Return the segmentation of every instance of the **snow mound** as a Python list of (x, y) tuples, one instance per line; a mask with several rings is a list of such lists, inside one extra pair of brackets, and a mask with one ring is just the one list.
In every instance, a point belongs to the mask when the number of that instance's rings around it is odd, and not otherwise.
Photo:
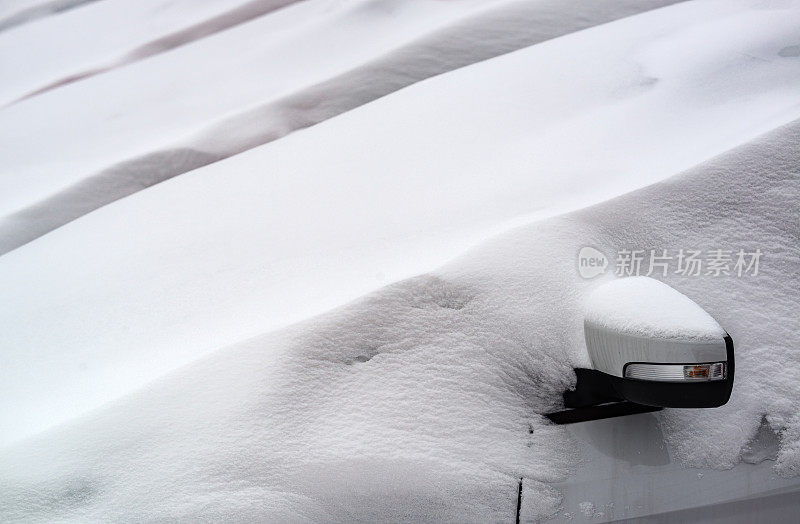
[[(435, 77), (300, 132), (172, 179), (118, 201), (0, 258), (0, 286), (15, 305), (0, 309), (7, 363), (0, 368), (0, 439), (7, 442), (84, 413), (210, 351), (326, 311), (391, 282), (431, 270), (486, 237), (531, 219), (589, 205), (667, 177), (800, 115), (800, 95), (796, 82), (800, 61), (776, 56), (796, 35), (798, 9), (764, 9), (760, 3), (699, 2), (679, 4), (576, 33)], [(673, 48), (688, 50), (677, 65)]]
[[(147, 173), (150, 158), (175, 151), (194, 150), (211, 162), (260, 145), (364, 104), (423, 79), (561, 35), (673, 2), (669, 0), (596, 2), (588, 6), (579, 1), (462, 0), (454, 3), (423, 0), (396, 2), (309, 0), (256, 19), (254, 13), (286, 2), (256, 1), (232, 7), (225, 3), (174, 2), (162, 7), (163, 0), (140, 2), (108, 0), (69, 16), (34, 25), (21, 34), (0, 35), (0, 49), (8, 49), (0, 63), (10, 80), (2, 84), (11, 97), (40, 91), (40, 95), (0, 111), (0, 139), (9, 146), (0, 156), (0, 253), (9, 251), (65, 223), (143, 187), (181, 174), (196, 166), (167, 161), (157, 177)], [(79, 33), (85, 37), (62, 44), (60, 37), (41, 42), (42, 31), (50, 35)], [(141, 180), (131, 185), (127, 177), (112, 178), (109, 173), (141, 171)], [(10, 53), (19, 48), (36, 48), (36, 55)], [(149, 60), (133, 63), (134, 59), (155, 53)], [(239, 24), (222, 33), (219, 28), (235, 22)], [(47, 86), (63, 88), (41, 94)], [(160, 23), (152, 26), (153, 11)]]
[(114, 201), (171, 178), (177, 173), (187, 172), (219, 160), (220, 156), (189, 148), (174, 148), (161, 150), (119, 163), (92, 175), (36, 203), (0, 219), (0, 253), (8, 252), (51, 230), (55, 229), (98, 208), (103, 203)]
[(82, 0), (38, 0), (40, 5), (35, 5), (0, 20), (0, 30), (50, 14), (63, 13), (59, 16), (49, 16), (20, 28), (0, 34), (0, 42), (5, 50), (0, 68), (6, 80), (0, 88), (0, 106), (10, 105), (30, 97), (128, 64), (188, 43), (250, 20), (288, 4), (293, 0), (105, 0), (101, 3)]
[(566, 477), (579, 460), (565, 432), (539, 415), (560, 405), (562, 391), (574, 381), (572, 368), (588, 359), (582, 341), (582, 304), (603, 282), (581, 279), (573, 259), (579, 248), (590, 243), (603, 249), (640, 244), (708, 248), (731, 244), (761, 248), (767, 256), (759, 274), (748, 278), (668, 275), (664, 280), (724, 322), (737, 342), (737, 382), (729, 405), (711, 411), (667, 410), (661, 414), (665, 434), (679, 456), (691, 463), (725, 467), (738, 461), (743, 448), (758, 431), (764, 416), (781, 440), (776, 469), (783, 474), (796, 473), (800, 412), (800, 330), (790, 320), (800, 306), (799, 255), (794, 248), (800, 239), (800, 158), (796, 153), (799, 120), (676, 177), (580, 211), (516, 229), (482, 244), (434, 273), (395, 284), (330, 313), (220, 351), (98, 411), (0, 452), (1, 515), (5, 518), (104, 520), (201, 519), (458, 520), (513, 520), (520, 477), (524, 479), (523, 507), (538, 519), (556, 510), (560, 497), (546, 484)]
[(522, 332), (485, 314), (487, 304), (466, 287), (435, 276), (422, 276), (390, 287), (338, 311), (304, 323), (278, 334), (261, 336), (207, 358), (86, 419), (83, 424), (55, 430), (56, 446), (49, 445), (50, 437), (4, 451), (0, 457), (1, 515), (4, 519), (20, 518), (98, 520), (211, 519), (280, 520), (494, 520), (515, 517), (519, 475), (549, 494), (543, 509), (551, 511), (559, 498), (542, 484), (564, 478), (570, 468), (569, 455), (550, 451), (568, 445), (563, 428), (548, 425), (538, 413), (557, 407), (570, 370), (564, 361), (541, 360)]
[[(800, 189), (798, 61), (790, 48), (796, 45), (798, 3), (700, 1), (683, 4), (558, 39), (424, 82), (304, 131), (124, 198), (0, 258), (0, 286), (8, 296), (0, 310), (3, 440), (13, 440), (61, 421), (62, 425), (0, 449), (0, 520), (513, 520), (522, 479), (522, 510), (541, 518), (555, 511), (560, 496), (547, 484), (566, 479), (580, 461), (564, 429), (550, 424), (541, 414), (561, 407), (561, 393), (575, 382), (572, 368), (589, 364), (583, 337), (583, 304), (611, 275), (588, 281), (578, 275), (574, 255), (590, 244), (607, 254), (626, 247), (760, 250), (765, 254), (758, 275), (664, 275), (662, 280), (717, 318), (737, 342), (737, 379), (729, 405), (710, 411), (666, 410), (658, 416), (674, 454), (689, 464), (725, 468), (753, 454), (747, 445), (767, 422), (778, 441), (776, 472), (787, 476), (800, 472), (800, 281)], [(529, 219), (526, 214), (592, 204), (690, 168), (684, 174), (572, 213), (534, 222), (492, 237), (438, 270), (391, 284), (336, 309), (345, 299), (444, 260), (489, 232)], [(755, 141), (752, 136), (794, 120)], [(708, 156), (749, 142), (705, 163)], [(307, 319), (277, 331), (277, 325)]]
[(740, 461), (742, 448), (754, 437), (764, 416), (781, 441), (776, 470), (782, 474), (796, 474), (799, 461), (797, 441), (800, 399), (800, 336), (795, 313), (800, 306), (800, 283), (790, 276), (800, 271), (800, 254), (795, 247), (800, 239), (800, 159), (795, 148), (800, 122), (795, 122), (751, 143), (665, 182), (578, 213), (576, 217), (601, 240), (606, 252), (632, 245), (672, 250), (698, 248), (705, 252), (726, 249), (764, 252), (758, 274), (685, 276), (672, 271), (660, 279), (698, 303), (727, 329), (736, 345), (736, 379), (730, 401), (726, 406), (705, 411), (700, 421), (695, 410), (670, 409), (661, 413), (662, 427), (675, 456), (687, 464), (720, 468), (731, 467)]
[(599, 287), (587, 298), (585, 320), (601, 327), (637, 336), (689, 340), (718, 340), (727, 334), (720, 325), (704, 310), (689, 298), (664, 283), (649, 277), (640, 276), (615, 280)]

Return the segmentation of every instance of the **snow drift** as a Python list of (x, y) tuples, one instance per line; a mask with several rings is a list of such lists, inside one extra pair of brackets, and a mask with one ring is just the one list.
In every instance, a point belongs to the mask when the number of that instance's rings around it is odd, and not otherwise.
[[(561, 497), (549, 484), (564, 480), (580, 464), (576, 446), (541, 414), (561, 407), (561, 392), (574, 383), (573, 367), (588, 365), (581, 316), (592, 291), (612, 275), (585, 280), (577, 274), (576, 255), (587, 245), (609, 254), (621, 249), (760, 249), (764, 254), (759, 275), (664, 275), (663, 280), (705, 308), (737, 342), (737, 380), (729, 405), (703, 414), (673, 409), (659, 415), (666, 438), (685, 464), (730, 468), (765, 419), (780, 441), (775, 471), (785, 476), (800, 472), (800, 330), (796, 324), (800, 254), (799, 62), (795, 53), (800, 4), (706, 1), (680, 4), (565, 36), (427, 80), (297, 133), (174, 178), (108, 205), (0, 257), (0, 286), (7, 298), (0, 314), (3, 349), (0, 383), (0, 518), (35, 520), (512, 520), (520, 481), (524, 477), (523, 512), (534, 519), (554, 512)], [(79, 92), (82, 81), (2, 110), (0, 118), (40, 101)], [(187, 146), (180, 153), (189, 169), (221, 153)], [(158, 61), (155, 57), (84, 82), (102, 82)], [(197, 128), (184, 122), (152, 139), (155, 144)], [(94, 198), (91, 184), (75, 190), (73, 201)], [(21, 177), (21, 194), (33, 188), (37, 178)], [(107, 152), (135, 154), (108, 141)], [(47, 161), (66, 162), (54, 148)]]
[[(0, 285), (13, 300), (13, 307), (0, 309), (0, 322), (8, 363), (0, 371), (0, 438), (7, 442), (81, 414), (207, 352), (328, 310), (385, 284), (433, 269), (488, 235), (526, 221), (532, 212), (544, 216), (594, 203), (666, 177), (800, 115), (799, 61), (777, 55), (796, 36), (797, 8), (768, 9), (721, 1), (679, 4), (562, 37), (430, 79), (308, 129), (158, 185), (92, 213), (0, 259)], [(733, 32), (739, 38), (720, 40)]]
[[(103, 205), (181, 173), (268, 142), (351, 109), (422, 79), (576, 30), (674, 2), (670, 0), (600, 1), (587, 6), (578, 0), (433, 2), (424, 0), (394, 2), (311, 0), (257, 19), (253, 13), (285, 2), (249, 2), (214, 16), (225, 3), (213, 2), (189, 9), (182, 3), (160, 6), (163, 0), (142, 1), (108, 0), (96, 6), (28, 28), (28, 32), (0, 35), (9, 82), (3, 84), (12, 96), (43, 91), (45, 87), (66, 84), (64, 78), (83, 81), (30, 99), (0, 112), (0, 139), (9, 146), (0, 157), (0, 253), (6, 252)], [(162, 51), (187, 43), (182, 35), (205, 35), (204, 27), (241, 21), (242, 13), (255, 19), (168, 53)], [(61, 47), (58, 38), (42, 43), (40, 33), (70, 34), (80, 28), (87, 36)], [(143, 62), (131, 63), (143, 52), (163, 52)], [(111, 71), (106, 62), (133, 64)], [(10, 52), (22, 48), (37, 49), (34, 55)], [(212, 17), (185, 29), (179, 29), (203, 16)], [(154, 11), (160, 13), (155, 28), (149, 20)], [(152, 158), (158, 158), (160, 169), (153, 170)], [(171, 36), (155, 37), (169, 30)]]
[(174, 519), (367, 520), (377, 519), (512, 520), (519, 477), (527, 478), (524, 507), (530, 517), (542, 517), (557, 509), (559, 496), (546, 484), (564, 478), (576, 464), (575, 450), (560, 427), (549, 425), (540, 414), (560, 405), (560, 392), (573, 381), (571, 367), (587, 363), (582, 338), (582, 303), (597, 285), (612, 276), (587, 281), (578, 277), (574, 256), (588, 242), (606, 251), (629, 245), (717, 247), (721, 245), (758, 246), (768, 254), (759, 275), (748, 278), (669, 277), (665, 280), (722, 321), (737, 341), (737, 383), (730, 403), (699, 418), (691, 411), (669, 410), (661, 415), (666, 435), (687, 462), (724, 467), (737, 462), (741, 449), (756, 432), (764, 415), (781, 438), (777, 471), (794, 475), (798, 469), (799, 343), (797, 326), (788, 321), (800, 305), (800, 290), (793, 276), (799, 270), (800, 162), (795, 149), (800, 120), (680, 175), (591, 208), (516, 229), (481, 245), (436, 272), (395, 284), (321, 317), (224, 349), (88, 416), (3, 451), (0, 466), (4, 496), (0, 512), (5, 518), (128, 520)]
[(86, 4), (91, 4), (59, 16), (50, 16), (33, 24), (0, 34), (0, 40), (5, 50), (0, 68), (6, 80), (0, 88), (0, 106), (5, 106), (44, 92), (174, 48), (255, 18), (290, 3), (293, 0), (193, 0), (107, 0), (95, 3), (84, 0), (53, 0), (31, 6), (5, 18), (0, 18), (0, 30), (14, 25), (23, 19), (30, 22), (32, 13), (43, 15), (60, 12)]

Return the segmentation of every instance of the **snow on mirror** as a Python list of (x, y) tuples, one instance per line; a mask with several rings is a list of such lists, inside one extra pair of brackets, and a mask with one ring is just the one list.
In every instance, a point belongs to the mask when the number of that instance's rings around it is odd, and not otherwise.
[[(614, 280), (597, 288), (588, 298), (584, 319), (585, 340), (593, 369), (576, 369), (577, 383), (575, 390), (565, 392), (565, 405), (569, 408), (586, 408), (613, 403), (628, 402), (609, 410), (584, 412), (578, 418), (585, 420), (653, 410), (663, 407), (698, 408), (718, 407), (726, 403), (730, 397), (734, 375), (733, 342), (727, 332), (702, 308), (689, 298), (662, 282), (646, 277), (634, 277)], [(552, 420), (574, 422), (562, 412)]]

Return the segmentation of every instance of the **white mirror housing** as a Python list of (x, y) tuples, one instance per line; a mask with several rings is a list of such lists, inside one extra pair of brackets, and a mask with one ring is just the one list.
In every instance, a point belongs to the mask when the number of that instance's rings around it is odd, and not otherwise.
[(627, 400), (640, 404), (663, 407), (715, 407), (727, 403), (732, 390), (734, 371), (733, 343), (731, 337), (708, 313), (692, 300), (664, 283), (647, 277), (633, 277), (614, 280), (598, 287), (587, 300), (584, 324), (586, 346), (593, 366), (593, 370), (576, 370), (579, 382), (578, 390), (566, 394), (565, 399), (572, 407), (595, 404), (605, 400)]

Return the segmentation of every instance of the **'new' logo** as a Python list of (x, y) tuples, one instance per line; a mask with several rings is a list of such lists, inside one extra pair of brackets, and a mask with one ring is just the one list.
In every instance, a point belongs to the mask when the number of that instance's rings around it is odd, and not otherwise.
[(604, 254), (593, 247), (585, 246), (579, 251), (578, 258), (578, 271), (581, 277), (588, 279), (593, 278), (605, 272), (608, 265), (608, 260)]

